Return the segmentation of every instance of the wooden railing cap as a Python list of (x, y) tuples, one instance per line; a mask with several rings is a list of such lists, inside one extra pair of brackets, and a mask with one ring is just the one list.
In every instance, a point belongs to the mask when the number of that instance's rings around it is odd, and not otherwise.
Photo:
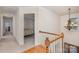
[(39, 31), (39, 33), (41, 33), (53, 35), (59, 36), (59, 34), (47, 32), (43, 31)]

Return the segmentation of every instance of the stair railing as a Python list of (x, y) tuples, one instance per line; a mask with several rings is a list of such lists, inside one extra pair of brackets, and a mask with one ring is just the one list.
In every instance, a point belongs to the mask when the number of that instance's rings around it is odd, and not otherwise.
[(39, 31), (39, 33), (52, 35), (57, 36), (55, 39), (51, 40), (50, 41), (49, 37), (46, 37), (45, 42), (46, 52), (48, 53), (50, 51), (49, 46), (53, 43), (61, 39), (62, 42), (62, 54), (63, 52), (64, 47), (63, 46), (64, 46), (63, 43), (64, 34), (62, 33), (59, 34), (51, 33), (43, 31)]

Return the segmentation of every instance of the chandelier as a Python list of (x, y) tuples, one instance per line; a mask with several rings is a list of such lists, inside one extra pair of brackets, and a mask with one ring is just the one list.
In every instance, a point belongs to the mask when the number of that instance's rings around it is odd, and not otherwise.
[(74, 29), (78, 27), (77, 23), (76, 25), (72, 20), (71, 22), (72, 19), (70, 17), (70, 11), (71, 9), (69, 7), (68, 11), (69, 9), (69, 18), (66, 25), (65, 24), (65, 28), (69, 30), (70, 31), (72, 29)]

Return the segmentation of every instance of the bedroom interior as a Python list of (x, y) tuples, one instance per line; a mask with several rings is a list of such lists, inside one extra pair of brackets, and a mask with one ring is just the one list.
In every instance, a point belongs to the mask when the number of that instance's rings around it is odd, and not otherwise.
[(28, 42), (29, 43), (33, 45), (35, 44), (34, 35), (34, 18), (35, 18), (34, 14), (24, 14), (24, 44)]

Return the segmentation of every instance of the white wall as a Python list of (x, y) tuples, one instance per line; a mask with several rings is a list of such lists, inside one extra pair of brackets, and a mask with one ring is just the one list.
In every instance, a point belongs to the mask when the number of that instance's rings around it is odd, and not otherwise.
[(15, 29), (15, 37), (17, 38), (15, 38), (19, 45), (19, 30), (18, 32), (19, 28), (19, 20), (18, 22), (19, 18), (19, 11), (18, 9), (15, 15), (15, 26), (16, 24)]
[[(65, 24), (66, 23), (68, 19), (68, 15), (65, 15), (61, 16), (61, 32), (64, 32), (64, 41), (75, 45), (79, 46), (79, 32), (75, 32), (69, 31), (68, 30), (64, 28)], [(76, 13), (71, 15), (72, 18), (77, 17), (79, 17), (79, 13)]]
[(45, 8), (41, 7), (39, 7), (39, 14), (38, 12), (39, 16), (38, 18), (39, 20), (39, 30), (43, 30), (49, 32), (54, 32), (55, 33), (60, 31), (59, 27), (60, 28), (59, 26), (60, 24), (59, 21), (60, 23), (59, 16), (58, 15), (51, 11)]
[(41, 43), (45, 40), (43, 39), (41, 39), (40, 35), (39, 30), (49, 32), (55, 33), (59, 33), (60, 29), (60, 17), (58, 15), (51, 11), (45, 8), (41, 7), (39, 7), (38, 16), (38, 30), (37, 28), (38, 32), (38, 37), (37, 35), (38, 39), (35, 39), (35, 43), (36, 45)]

